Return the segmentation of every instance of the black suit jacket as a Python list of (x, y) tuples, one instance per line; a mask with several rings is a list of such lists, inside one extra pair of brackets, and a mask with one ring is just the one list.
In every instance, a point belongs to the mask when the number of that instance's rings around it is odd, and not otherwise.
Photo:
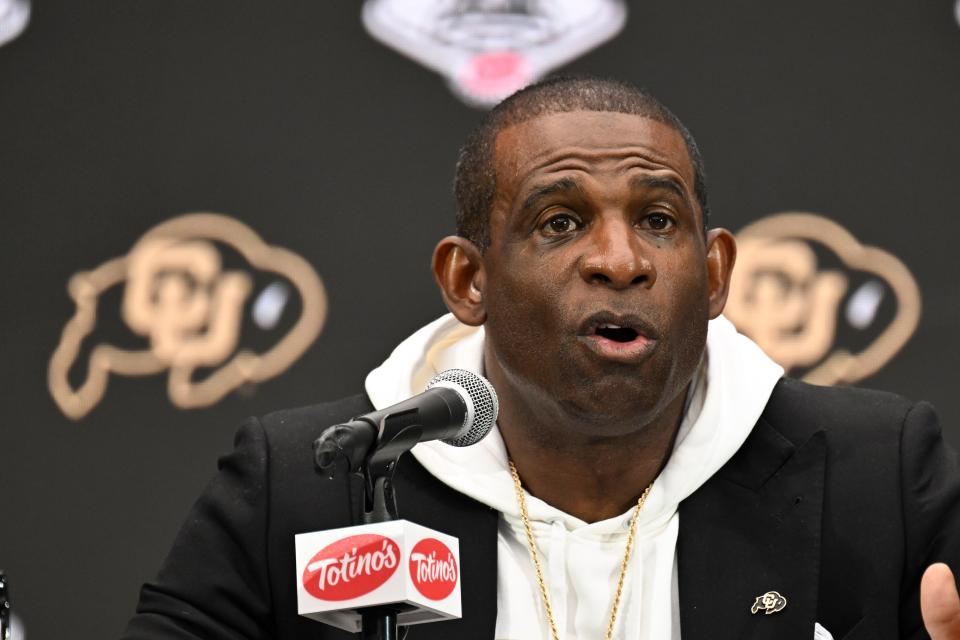
[[(811, 640), (815, 621), (822, 623), (837, 639), (925, 638), (918, 603), (919, 578), (927, 565), (941, 560), (960, 570), (960, 471), (956, 454), (944, 445), (934, 413), (925, 402), (914, 405), (893, 394), (843, 388), (820, 388), (785, 379), (778, 383), (763, 414), (742, 448), (717, 474), (681, 504), (678, 555), (681, 632), (684, 640), (750, 639)], [(348, 479), (330, 480), (314, 472), (311, 443), (325, 427), (372, 409), (363, 395), (336, 402), (280, 412), (247, 421), (237, 434), (235, 451), (219, 461), (219, 472), (193, 508), (156, 580), (143, 586), (137, 612), (123, 637), (127, 639), (346, 639), (354, 636), (297, 616), (293, 534), (349, 525), (358, 505), (360, 487)], [(410, 627), (408, 640), (493, 638), (496, 616), (497, 512), (447, 487), (407, 455), (395, 477), (401, 516), (460, 538), (463, 620)], [(774, 589), (787, 598), (785, 610), (771, 615), (750, 613), (755, 597)]]

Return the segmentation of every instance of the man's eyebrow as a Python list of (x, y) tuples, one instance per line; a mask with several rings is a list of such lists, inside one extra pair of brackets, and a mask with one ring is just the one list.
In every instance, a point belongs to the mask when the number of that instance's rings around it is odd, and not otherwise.
[(526, 210), (535, 205), (538, 200), (555, 193), (574, 191), (582, 191), (581, 186), (574, 178), (566, 177), (544, 185), (534, 188), (532, 192), (524, 199), (521, 210)]
[(673, 192), (673, 193), (689, 203), (689, 198), (686, 192), (680, 184), (675, 179), (652, 176), (637, 176), (630, 180), (630, 187), (634, 189), (661, 189)]

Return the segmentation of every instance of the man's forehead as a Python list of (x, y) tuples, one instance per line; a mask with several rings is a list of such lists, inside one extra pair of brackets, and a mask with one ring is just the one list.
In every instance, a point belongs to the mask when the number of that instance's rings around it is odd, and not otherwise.
[(687, 147), (680, 133), (668, 125), (641, 115), (615, 112), (575, 111), (546, 114), (504, 128), (496, 137), (494, 160), (499, 178), (520, 178), (539, 167), (568, 156), (596, 159), (623, 157), (635, 155), (653, 163), (674, 170), (692, 185), (693, 171)]

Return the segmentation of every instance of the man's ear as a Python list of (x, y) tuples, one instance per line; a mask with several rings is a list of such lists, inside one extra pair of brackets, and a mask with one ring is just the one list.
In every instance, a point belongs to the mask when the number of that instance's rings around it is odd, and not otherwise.
[(729, 287), (736, 256), (736, 243), (733, 235), (727, 229), (718, 228), (708, 231), (706, 241), (707, 245), (706, 260), (708, 279), (709, 301), (709, 319), (715, 318), (721, 314), (724, 308), (729, 291)]
[(442, 239), (435, 248), (432, 263), (432, 270), (445, 304), (461, 323), (473, 326), (481, 325), (486, 319), (486, 314), (483, 296), (485, 277), (483, 255), (474, 243), (460, 236), (449, 236)]

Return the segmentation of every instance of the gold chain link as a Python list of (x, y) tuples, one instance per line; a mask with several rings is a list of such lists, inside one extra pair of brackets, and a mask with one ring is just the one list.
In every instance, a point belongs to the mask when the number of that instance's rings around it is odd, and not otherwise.
[[(560, 640), (549, 596), (543, 576), (540, 560), (529, 519), (525, 498), (520, 479), (514, 463), (511, 459), (509, 463), (522, 520), (525, 530), (529, 549), (535, 568), (538, 583), (547, 615), (552, 640)], [(626, 550), (622, 561), (616, 590), (612, 606), (605, 639), (612, 640), (614, 627), (619, 606), (628, 565), (634, 541), (638, 517), (653, 486), (652, 481), (639, 498), (630, 521)]]

